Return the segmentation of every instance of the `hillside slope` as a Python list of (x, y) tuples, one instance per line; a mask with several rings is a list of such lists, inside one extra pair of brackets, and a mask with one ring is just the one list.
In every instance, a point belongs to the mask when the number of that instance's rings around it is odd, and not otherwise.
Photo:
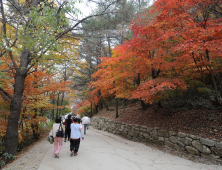
[(217, 110), (203, 109), (202, 108), (196, 109), (192, 109), (184, 111), (178, 111), (171, 114), (167, 114), (164, 108), (158, 108), (154, 105), (150, 106), (147, 110), (142, 110), (140, 103), (131, 103), (124, 108), (123, 106), (119, 108), (119, 117), (115, 118), (116, 115), (115, 106), (109, 107), (109, 111), (104, 110), (93, 116), (104, 117), (111, 119), (110, 120), (122, 122), (132, 124), (144, 125), (148, 127), (158, 127), (163, 130), (168, 130), (178, 132), (183, 132), (188, 134), (192, 134), (198, 136), (211, 139), (214, 139), (218, 141), (222, 141), (222, 114), (221, 110)]

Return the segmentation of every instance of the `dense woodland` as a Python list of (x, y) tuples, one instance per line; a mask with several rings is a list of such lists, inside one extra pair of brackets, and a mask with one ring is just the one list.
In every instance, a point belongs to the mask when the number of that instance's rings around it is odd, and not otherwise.
[[(94, 1), (95, 7), (88, 16), (81, 15), (81, 9), (76, 8), (76, 1), (22, 1), (10, 0), (4, 1), (0, 0), (1, 5), (0, 66), (0, 154), (14, 155), (26, 145), (25, 140), (38, 140), (43, 132), (45, 124), (51, 125), (53, 121), (46, 123), (46, 119), (54, 120), (54, 118), (71, 112), (75, 114), (96, 114), (104, 108), (108, 111), (111, 103), (115, 102), (116, 119), (118, 115), (118, 109), (120, 100), (126, 108), (129, 102), (140, 102), (143, 111), (154, 105), (170, 114), (177, 110), (186, 110), (196, 107), (212, 109), (221, 109), (222, 83), (221, 77), (222, 51), (222, 0), (157, 0), (153, 2), (136, 0), (102, 0)], [(85, 1), (89, 6), (92, 1)]]

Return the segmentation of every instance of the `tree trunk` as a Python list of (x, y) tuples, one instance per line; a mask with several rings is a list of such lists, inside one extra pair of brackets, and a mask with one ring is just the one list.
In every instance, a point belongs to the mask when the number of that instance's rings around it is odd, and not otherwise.
[(92, 101), (91, 103), (91, 108), (90, 117), (92, 117), (92, 111), (93, 113), (92, 106)]
[(214, 75), (212, 72), (211, 75), (214, 87), (215, 91), (215, 100), (217, 105), (221, 105), (220, 101), (219, 100), (217, 86), (215, 80)]
[(98, 112), (98, 105), (95, 105), (95, 114), (99, 113)]
[[(33, 136), (37, 141), (39, 139), (39, 135), (40, 135), (38, 132), (38, 126), (37, 122), (32, 123), (31, 125), (33, 132)], [(35, 113), (35, 114), (32, 119), (36, 119), (37, 113), (37, 109), (34, 109)]]
[(107, 111), (109, 110), (107, 103), (105, 101), (101, 95), (101, 97), (102, 101), (105, 106)]
[(16, 73), (15, 78), (14, 91), (10, 106), (10, 114), (8, 118), (7, 130), (6, 131), (5, 151), (5, 153), (11, 154), (12, 155), (16, 155), (17, 151), (18, 141), (18, 123), (20, 115), (22, 103), (22, 99), (24, 90), (25, 79), (27, 75), (26, 73), (29, 59), (30, 54), (29, 50), (25, 49), (24, 48), (20, 56), (20, 64), (19, 68)]
[(99, 89), (98, 93), (99, 101), (98, 106), (99, 104), (99, 111), (103, 110), (102, 109), (102, 104), (101, 97), (101, 93)]
[(59, 103), (59, 97), (60, 93), (58, 93), (57, 101), (57, 105), (56, 118), (59, 116), (59, 107), (58, 109)]
[[(54, 120), (54, 110), (56, 109), (52, 109), (52, 114), (51, 119)], [(52, 99), (53, 104), (52, 102), (52, 104), (55, 105), (55, 99)]]
[(124, 98), (123, 101), (124, 106), (127, 106), (127, 99)]
[[(61, 103), (60, 106), (64, 105), (63, 104), (64, 97), (64, 93), (63, 91), (61, 99)], [(60, 108), (59, 113), (60, 116), (62, 113), (62, 108)]]
[(116, 117), (117, 119), (119, 115), (118, 114), (118, 98), (116, 98)]
[[(145, 110), (146, 110), (147, 106), (147, 104), (142, 100), (140, 100), (142, 109)], [(141, 85), (140, 84), (140, 73), (138, 73), (137, 82), (137, 86)]]

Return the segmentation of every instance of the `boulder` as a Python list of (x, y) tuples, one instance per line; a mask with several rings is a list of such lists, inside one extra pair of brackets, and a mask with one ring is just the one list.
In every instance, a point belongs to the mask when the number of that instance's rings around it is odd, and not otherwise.
[(143, 141), (143, 132), (139, 132), (138, 140), (141, 141)]
[(147, 132), (147, 128), (141, 128), (140, 131), (143, 132)]
[(150, 136), (157, 136), (158, 134), (157, 130), (153, 129), (150, 133)]
[(186, 137), (185, 137), (184, 141), (183, 141), (186, 146), (191, 146), (192, 144), (193, 139)]
[(164, 144), (172, 148), (174, 147), (174, 144), (172, 142), (166, 141), (165, 140)]
[(200, 152), (198, 150), (191, 146), (185, 146), (185, 149), (190, 153), (194, 155), (200, 155)]
[(169, 131), (169, 135), (172, 136), (176, 136), (177, 134), (177, 133), (173, 131)]
[(179, 137), (184, 138), (188, 135), (187, 134), (180, 132), (178, 132), (177, 135)]
[(178, 141), (177, 144), (182, 147), (186, 147), (185, 146), (182, 142)]
[(222, 157), (222, 148), (211, 147), (211, 150), (213, 154), (218, 155)]
[(173, 148), (177, 150), (180, 150), (181, 147), (179, 145), (175, 144), (173, 144)]
[(200, 141), (201, 144), (209, 146), (214, 146), (215, 144), (215, 142), (209, 139), (201, 138)]
[(195, 140), (199, 140), (200, 138), (194, 135), (189, 135), (189, 137)]
[(164, 137), (158, 137), (158, 139), (159, 141), (164, 142), (164, 140), (165, 142)]
[(133, 137), (137, 138), (139, 133), (139, 131), (132, 127), (131, 132)]
[(204, 158), (212, 160), (216, 160), (221, 157), (219, 156), (218, 156), (211, 154), (208, 155), (201, 153), (201, 156)]
[(201, 152), (205, 154), (210, 154), (211, 152), (211, 150), (206, 146), (201, 144), (198, 140), (194, 140), (192, 143), (192, 146), (199, 150)]
[(168, 138), (169, 136), (169, 132), (164, 130), (158, 130), (158, 135), (159, 137), (163, 137)]
[(147, 127), (147, 132), (151, 132), (152, 130), (152, 128)]
[(222, 149), (222, 142), (218, 142), (220, 143), (215, 143), (215, 147), (219, 149)]
[(177, 137), (173, 136), (170, 136), (169, 139), (171, 142), (176, 144), (178, 141)]

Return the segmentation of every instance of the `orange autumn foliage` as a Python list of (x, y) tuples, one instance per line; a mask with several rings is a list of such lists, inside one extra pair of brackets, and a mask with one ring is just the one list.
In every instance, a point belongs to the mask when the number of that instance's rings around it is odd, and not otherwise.
[[(94, 80), (89, 84), (92, 90), (89, 94), (96, 105), (99, 99), (94, 94), (100, 90), (102, 98), (108, 97), (125, 98), (130, 99), (134, 98), (143, 100), (147, 102), (159, 101), (163, 98), (167, 98), (167, 90), (173, 91), (174, 89), (184, 90), (188, 87), (184, 80), (188, 77), (191, 79), (196, 78), (200, 78), (208, 74), (213, 74), (221, 72), (222, 58), (222, 17), (219, 17), (222, 13), (221, 9), (222, 1), (206, 0), (157, 0), (152, 7), (146, 10), (133, 21), (131, 26), (134, 36), (123, 44), (114, 49), (114, 54), (113, 58), (103, 57), (98, 70), (93, 76)], [(214, 13), (216, 9), (219, 13)]]

